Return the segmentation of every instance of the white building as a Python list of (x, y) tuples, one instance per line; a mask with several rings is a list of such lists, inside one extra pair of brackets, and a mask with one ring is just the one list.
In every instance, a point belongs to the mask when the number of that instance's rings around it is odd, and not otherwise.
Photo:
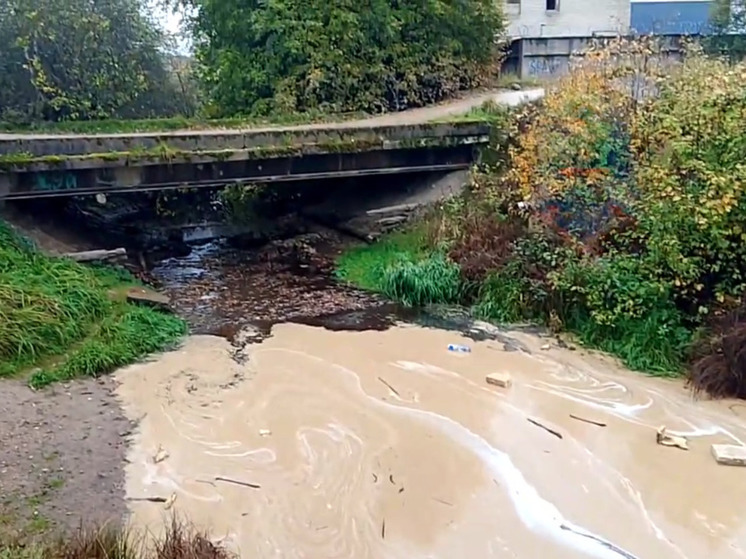
[(625, 34), (630, 30), (630, 0), (505, 0), (505, 14), (509, 21), (507, 32), (511, 39), (545, 37), (583, 37)]

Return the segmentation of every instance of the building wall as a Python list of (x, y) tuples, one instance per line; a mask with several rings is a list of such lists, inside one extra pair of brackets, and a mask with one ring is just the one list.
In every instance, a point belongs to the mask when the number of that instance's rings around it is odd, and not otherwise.
[(682, 35), (702, 34), (707, 32), (711, 6), (711, 2), (698, 0), (690, 1), (667, 1), (632, 1), (631, 6), (630, 28), (632, 32), (643, 34)]
[[(503, 71), (516, 73), (520, 78), (537, 79), (541, 81), (550, 81), (569, 73), (572, 57), (586, 50), (594, 43), (613, 39), (595, 39), (585, 36), (579, 37), (527, 38), (517, 39), (512, 43), (503, 67)], [(661, 39), (662, 52), (657, 58), (660, 63), (664, 64), (668, 61), (673, 62), (680, 59), (681, 53), (681, 36), (669, 35)]]
[[(628, 32), (630, 23), (630, 0), (510, 0), (505, 2), (505, 11), (509, 20), (508, 33), (511, 38), (540, 37), (568, 37), (625, 34)], [(556, 2), (557, 10), (547, 10), (547, 2)]]

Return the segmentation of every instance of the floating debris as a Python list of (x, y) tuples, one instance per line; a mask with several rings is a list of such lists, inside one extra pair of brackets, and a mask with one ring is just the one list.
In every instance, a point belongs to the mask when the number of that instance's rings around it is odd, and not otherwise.
[(563, 439), (563, 438), (562, 434), (542, 424), (537, 421), (530, 418), (527, 418), (528, 421), (533, 424), (545, 430), (551, 434), (559, 438), (559, 439)]
[(684, 450), (688, 450), (688, 442), (686, 437), (668, 434), (665, 426), (661, 426), (656, 433), (656, 441), (658, 445), (673, 447), (677, 447)]
[(177, 494), (174, 492), (168, 499), (165, 504), (164, 507), (165, 510), (170, 510), (173, 506), (177, 498)]
[(153, 464), (157, 464), (167, 459), (170, 455), (160, 444), (153, 458)]
[(487, 375), (485, 379), (487, 383), (493, 385), (503, 388), (508, 388), (512, 385), (512, 381), (511, 376), (507, 373), (491, 373)]
[(214, 481), (221, 481), (255, 489), (260, 489), (261, 487), (260, 485), (233, 479), (224, 477), (216, 476)]
[(713, 444), (711, 448), (713, 456), (718, 464), (733, 466), (746, 466), (746, 446), (726, 444)]
[(382, 378), (381, 377), (377, 377), (379, 381), (383, 384), (394, 394), (398, 397), (400, 397), (400, 395), (398, 391), (394, 388), (386, 381)]
[(600, 427), (606, 427), (607, 425), (606, 423), (589, 419), (584, 418), (573, 414), (569, 414), (569, 417), (576, 420), (590, 424)]

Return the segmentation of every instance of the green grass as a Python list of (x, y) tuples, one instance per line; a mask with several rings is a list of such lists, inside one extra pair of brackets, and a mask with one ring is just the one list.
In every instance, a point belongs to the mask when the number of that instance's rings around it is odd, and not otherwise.
[(336, 273), (339, 278), (360, 288), (381, 293), (387, 297), (408, 306), (420, 306), (433, 303), (450, 304), (458, 303), (462, 292), (462, 285), (459, 268), (439, 253), (430, 253), (423, 236), (419, 230), (392, 234), (373, 244), (355, 247), (343, 253), (338, 260)]
[(544, 286), (534, 285), (508, 266), (485, 280), (480, 287), (472, 311), (478, 318), (503, 325), (529, 322), (543, 325), (548, 322), (547, 309), (551, 307), (562, 316), (564, 328), (586, 347), (607, 352), (617, 357), (630, 369), (658, 376), (673, 377), (682, 375), (687, 348), (691, 340), (691, 332), (681, 325), (680, 318), (672, 309), (654, 309), (640, 318), (620, 320), (612, 325), (600, 325), (592, 318), (587, 310), (581, 307), (561, 308), (558, 301), (548, 301), (549, 296)]
[(388, 235), (379, 241), (369, 245), (360, 245), (347, 250), (337, 260), (336, 274), (338, 278), (365, 290), (382, 292), (386, 270), (399, 263), (417, 261), (425, 258), (429, 255), (424, 237), (420, 231), (408, 231)]
[(401, 260), (384, 269), (381, 280), (381, 291), (389, 298), (400, 302), (407, 306), (423, 306), (429, 304), (455, 304), (459, 302), (462, 294), (462, 283), (458, 266), (445, 258), (442, 254), (436, 253), (424, 259), (415, 261), (407, 260)]
[(35, 369), (30, 378), (32, 387), (40, 387), (58, 380), (65, 380), (84, 375), (94, 376), (107, 373), (118, 367), (140, 359), (150, 353), (171, 347), (186, 333), (186, 324), (177, 317), (151, 309), (128, 304), (118, 295), (126, 285), (134, 285), (135, 281), (126, 273), (103, 267), (90, 267), (65, 259), (47, 257), (15, 234), (6, 226), (0, 223), (0, 377), (18, 376)]
[(215, 119), (176, 117), (167, 118), (120, 120), (116, 119), (104, 120), (48, 122), (39, 122), (24, 124), (0, 122), (0, 131), (11, 133), (91, 134), (137, 133), (179, 131), (185, 130), (220, 129), (233, 129), (268, 126), (289, 126), (313, 123), (339, 122), (372, 116), (364, 113), (347, 113), (327, 114), (320, 112), (309, 112), (293, 114), (281, 114), (264, 117), (243, 117)]
[(671, 325), (669, 318), (660, 311), (653, 311), (648, 315), (634, 320), (630, 319), (616, 323), (613, 327), (602, 327), (587, 317), (576, 321), (569, 328), (586, 347), (601, 350), (616, 356), (630, 369), (662, 377), (677, 377), (683, 374), (687, 348), (691, 340), (692, 333), (681, 325)]
[(541, 79), (531, 77), (527, 78), (520, 78), (515, 72), (504, 72), (506, 73), (501, 73), (497, 81), (497, 87), (508, 89), (516, 85), (519, 85), (524, 88), (529, 88), (538, 87), (542, 85)]

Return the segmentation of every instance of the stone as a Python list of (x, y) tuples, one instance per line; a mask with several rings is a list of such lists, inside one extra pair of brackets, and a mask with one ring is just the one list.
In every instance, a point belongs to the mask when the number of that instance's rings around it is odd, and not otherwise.
[(126, 296), (127, 301), (131, 303), (147, 306), (164, 310), (170, 310), (170, 297), (152, 290), (141, 288), (132, 288), (127, 291)]
[(727, 444), (713, 444), (711, 448), (713, 456), (718, 464), (734, 466), (746, 466), (746, 446)]
[(503, 388), (508, 388), (511, 386), (512, 382), (511, 376), (507, 373), (493, 373), (486, 375), (486, 383), (497, 386)]

